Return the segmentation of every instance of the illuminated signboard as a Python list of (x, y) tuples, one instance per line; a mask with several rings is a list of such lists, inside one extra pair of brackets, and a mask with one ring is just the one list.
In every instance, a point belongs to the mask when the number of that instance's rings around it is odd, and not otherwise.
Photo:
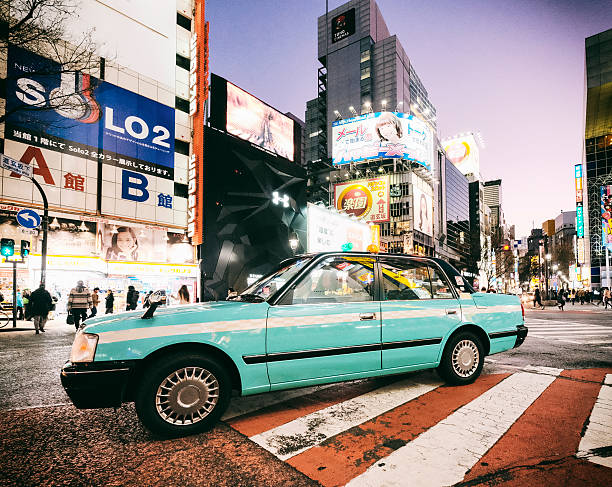
[(334, 17), (333, 17), (331, 25), (332, 33), (332, 44), (347, 37), (355, 33), (355, 9), (353, 8), (346, 12)]
[(227, 132), (252, 143), (283, 158), (294, 161), (294, 121), (256, 98), (252, 95), (228, 82), (227, 87), (227, 117), (226, 128)]
[(408, 114), (397, 112), (379, 112), (366, 114), (356, 117), (332, 122), (332, 161), (334, 165), (339, 165), (384, 158), (396, 158), (416, 162), (431, 171), (433, 157), (433, 139), (431, 131), (424, 122)]
[(367, 222), (384, 222), (389, 221), (389, 179), (387, 175), (379, 178), (363, 179), (335, 185), (335, 205), (337, 209), (354, 216)]
[[(414, 229), (423, 233), (431, 237), (433, 236), (433, 200), (432, 195), (422, 189), (425, 185), (425, 183), (421, 184), (413, 184), (412, 188), (413, 190)], [(416, 180), (420, 179), (415, 177)]]
[(578, 238), (577, 241), (577, 255), (578, 253), (577, 259), (579, 264), (584, 264), (585, 262), (585, 245), (584, 238)]
[(376, 242), (375, 240), (377, 233), (374, 229), (378, 225), (369, 225), (363, 222), (348, 217), (319, 206), (308, 203), (307, 208), (307, 218), (308, 252), (335, 251), (341, 250), (343, 245), (351, 242), (353, 251), (366, 251), (369, 245)]
[(193, 245), (199, 245), (203, 243), (203, 168), (205, 103), (208, 97), (208, 30), (209, 24), (205, 20), (205, 11), (204, 0), (197, 0), (195, 4), (194, 26), (190, 46), (190, 54), (191, 58), (189, 76), (190, 101), (189, 112), (193, 123), (192, 152), (189, 159), (188, 166), (187, 234)]
[(612, 185), (601, 186), (601, 203), (602, 225), (602, 245), (610, 251), (612, 248)]
[(479, 174), (479, 149), (475, 138), (473, 134), (469, 133), (446, 141), (443, 144), (447, 157), (457, 168), (463, 175), (472, 174)]
[(578, 163), (575, 167), (575, 179), (576, 201), (578, 203), (582, 203), (583, 199), (582, 192), (583, 194), (582, 173), (582, 165)]

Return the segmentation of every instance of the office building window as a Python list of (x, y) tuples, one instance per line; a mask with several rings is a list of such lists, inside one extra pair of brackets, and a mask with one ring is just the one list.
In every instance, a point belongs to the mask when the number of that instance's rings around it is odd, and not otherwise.
[(363, 80), (370, 77), (370, 67), (368, 66), (361, 68), (361, 75), (360, 79)]
[(370, 59), (370, 51), (369, 49), (367, 50), (362, 52), (361, 55), (361, 62), (369, 61)]
[(191, 31), (191, 20), (188, 18), (177, 12), (177, 24), (182, 27), (189, 31)]

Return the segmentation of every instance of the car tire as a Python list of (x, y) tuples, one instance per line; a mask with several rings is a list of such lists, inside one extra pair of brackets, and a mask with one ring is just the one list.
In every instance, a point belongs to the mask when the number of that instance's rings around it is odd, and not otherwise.
[(474, 334), (470, 332), (460, 332), (450, 338), (445, 347), (441, 362), (438, 368), (439, 375), (448, 383), (454, 385), (463, 385), (473, 383), (481, 373), (484, 362), (484, 357), (483, 348), (480, 339)]
[(155, 362), (144, 373), (138, 386), (135, 397), (136, 412), (143, 425), (155, 434), (164, 437), (177, 437), (195, 434), (208, 430), (216, 423), (227, 408), (231, 395), (231, 380), (223, 365), (217, 359), (194, 353), (166, 356)]

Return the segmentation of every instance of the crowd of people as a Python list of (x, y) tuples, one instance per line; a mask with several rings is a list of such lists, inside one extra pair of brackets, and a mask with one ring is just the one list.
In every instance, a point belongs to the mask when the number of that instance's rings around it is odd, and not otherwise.
[[(559, 309), (563, 311), (566, 303), (571, 303), (573, 307), (577, 302), (581, 305), (590, 304), (597, 306), (603, 305), (605, 310), (609, 306), (612, 310), (612, 292), (609, 288), (605, 287), (600, 290), (596, 289), (592, 291), (589, 289), (582, 289), (576, 290), (572, 289), (552, 290), (550, 293), (550, 299), (556, 302)], [(534, 308), (539, 307), (544, 310), (545, 307), (542, 302), (542, 294), (537, 287), (534, 293), (533, 304)]]
[[(79, 280), (67, 296), (66, 307), (67, 316), (66, 322), (74, 326), (77, 331), (85, 320), (96, 316), (102, 299), (104, 297), (105, 314), (112, 314), (115, 310), (115, 295), (112, 289), (107, 290), (103, 297), (99, 288), (95, 287), (92, 291), (85, 285), (83, 281)], [(33, 322), (36, 334), (44, 333), (46, 323), (55, 309), (60, 297), (53, 295), (46, 289), (42, 283), (35, 291), (16, 289), (17, 320), (28, 320)], [(136, 310), (141, 300), (143, 308), (148, 308), (151, 303), (151, 297), (154, 291), (148, 291), (140, 301), (140, 292), (133, 285), (129, 285), (126, 294), (125, 311)], [(176, 304), (187, 304), (191, 302), (189, 290), (186, 285), (182, 285), (176, 294), (170, 296)], [(0, 303), (5, 300), (0, 288)]]

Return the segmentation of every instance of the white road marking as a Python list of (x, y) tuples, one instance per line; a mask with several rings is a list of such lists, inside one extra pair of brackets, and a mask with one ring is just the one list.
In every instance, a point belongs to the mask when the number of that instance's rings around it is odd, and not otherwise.
[(327, 385), (304, 388), (271, 393), (267, 393), (251, 396), (232, 398), (230, 405), (226, 412), (220, 420), (224, 421), (276, 404), (298, 397), (299, 397), (338, 385), (336, 384), (327, 384)]
[(347, 486), (403, 486), (407, 484), (422, 486), (433, 486), (452, 485), (463, 480), (466, 473), (506, 432), (512, 425), (555, 379), (555, 375), (546, 375), (527, 373), (518, 373), (509, 377), (419, 436), (415, 439), (374, 464), (365, 472), (349, 482)]
[(535, 331), (532, 335), (540, 335), (544, 336), (557, 335), (559, 336), (564, 335), (571, 335), (588, 333), (592, 336), (599, 336), (608, 334), (612, 336), (612, 332), (607, 330), (588, 330), (569, 330), (565, 331), (561, 330), (553, 331)]
[(290, 422), (249, 438), (282, 460), (286, 460), (322, 442), (326, 439), (371, 419), (437, 388), (443, 383), (436, 381), (416, 381), (408, 379), (375, 390), (296, 419)]
[(597, 454), (598, 449), (612, 446), (612, 374), (607, 374), (604, 383), (601, 388), (597, 399), (590, 416), (588, 425), (584, 435), (580, 442), (576, 456), (579, 458), (584, 458), (591, 462), (612, 468), (612, 456), (601, 456)]

